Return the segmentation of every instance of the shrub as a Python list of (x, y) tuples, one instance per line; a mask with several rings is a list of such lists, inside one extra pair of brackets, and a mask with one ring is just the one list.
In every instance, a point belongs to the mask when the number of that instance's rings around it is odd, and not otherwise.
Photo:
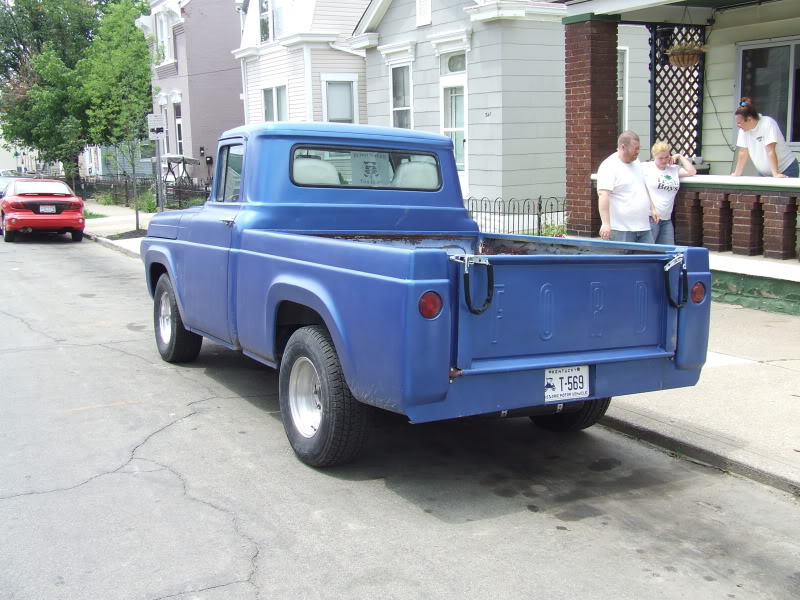
[(546, 224), (542, 226), (542, 229), (539, 235), (545, 236), (556, 237), (563, 237), (566, 233), (566, 226), (563, 224)]
[(114, 205), (114, 198), (112, 194), (108, 192), (99, 192), (95, 194), (94, 198), (99, 204), (104, 205)]

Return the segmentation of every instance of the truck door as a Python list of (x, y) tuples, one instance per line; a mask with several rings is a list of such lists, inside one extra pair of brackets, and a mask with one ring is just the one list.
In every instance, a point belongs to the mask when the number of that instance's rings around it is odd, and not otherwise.
[(244, 147), (242, 140), (236, 140), (220, 146), (212, 195), (201, 210), (193, 217), (187, 238), (192, 247), (185, 255), (182, 297), (188, 326), (224, 342), (231, 342), (229, 311), (230, 307), (229, 258), (234, 223), (241, 207), (240, 190), (243, 169)]

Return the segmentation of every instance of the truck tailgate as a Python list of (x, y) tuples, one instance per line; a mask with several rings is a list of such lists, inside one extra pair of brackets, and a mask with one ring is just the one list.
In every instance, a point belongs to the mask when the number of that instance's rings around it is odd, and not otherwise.
[[(500, 255), (475, 257), (486, 264), (472, 264), (465, 268), (466, 257), (454, 257), (458, 293), (456, 366), (464, 374), (547, 368), (674, 356), (678, 310), (670, 305), (668, 294), (677, 299), (680, 283), (680, 265), (669, 271), (671, 286), (665, 283), (665, 266), (675, 257), (674, 253), (634, 255)], [(490, 269), (493, 276), (491, 300), (484, 311), (476, 314), (488, 300)]]

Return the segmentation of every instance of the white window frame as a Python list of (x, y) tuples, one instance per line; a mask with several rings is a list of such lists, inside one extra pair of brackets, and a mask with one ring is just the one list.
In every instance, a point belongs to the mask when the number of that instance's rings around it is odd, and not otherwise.
[[(445, 128), (445, 88), (456, 87), (462, 87), (464, 95), (464, 125), (463, 130), (465, 143), (464, 152), (464, 167), (463, 172), (458, 173), (462, 186), (462, 194), (468, 195), (469, 177), (469, 137), (468, 76), (468, 61), (465, 66), (465, 71), (461, 73), (449, 75), (440, 75), (439, 95), (440, 125), (440, 134), (447, 136), (451, 128)], [(459, 52), (457, 51), (437, 56), (437, 70), (441, 71), (441, 61), (443, 56), (451, 55)], [(466, 58), (468, 54), (465, 49), (464, 53)]]
[(273, 101), (273, 107), (275, 112), (273, 121), (277, 121), (281, 120), (278, 111), (278, 88), (285, 88), (285, 101), (286, 121), (289, 121), (288, 88), (288, 81), (283, 81), (275, 81), (267, 83), (261, 88), (262, 116), (265, 122), (267, 122), (265, 95), (268, 91), (272, 91)]
[(356, 73), (323, 73), (320, 75), (321, 83), (321, 92), (323, 121), (328, 122), (327, 107), (327, 82), (350, 82), (352, 86), (353, 112), (353, 124), (360, 124), (359, 111), (359, 94), (358, 89), (359, 75)]
[(173, 115), (175, 115), (175, 107), (179, 105), (181, 117), (175, 116), (176, 140), (176, 151), (178, 155), (183, 155), (183, 122), (182, 118), (183, 108), (181, 103), (173, 103)]
[[(286, 33), (286, 26), (284, 22), (285, 15), (283, 13), (284, 4), (283, 0), (268, 0), (268, 7), (267, 11), (268, 19), (268, 40), (261, 41), (262, 34), (261, 27), (261, 4), (263, 0), (257, 0), (259, 11), (259, 44), (269, 44), (273, 43), (278, 39), (284, 37)], [(280, 31), (276, 31), (275, 25), (276, 21), (276, 13), (280, 13), (282, 27)]]
[[(390, 65), (390, 75), (389, 79), (390, 87), (390, 92), (389, 99), (390, 105), (389, 126), (394, 128), (394, 112), (398, 110), (409, 110), (410, 114), (409, 124), (410, 123), (409, 129), (414, 129), (414, 95), (413, 72), (412, 61), (394, 64)], [(409, 82), (409, 106), (398, 108), (394, 106), (394, 93), (393, 89), (394, 85), (393, 70), (396, 68), (402, 68), (408, 66)]]
[(154, 16), (155, 23), (156, 43), (157, 46), (163, 54), (162, 58), (158, 66), (166, 64), (175, 61), (174, 34), (174, 30), (175, 20), (165, 11), (159, 11)]
[[(619, 64), (619, 52), (624, 53), (623, 63), (622, 84), (622, 97), (617, 97), (618, 102), (622, 100), (622, 113), (618, 115), (620, 132), (628, 130), (629, 106), (629, 72), (630, 48), (627, 46), (617, 46), (617, 64)], [(618, 73), (617, 88), (619, 92), (620, 74)]]
[[(732, 106), (737, 107), (742, 95), (742, 59), (743, 51), (761, 48), (784, 46), (790, 45), (790, 53), (789, 72), (790, 76), (798, 66), (795, 62), (795, 47), (800, 45), (800, 36), (788, 36), (777, 38), (770, 38), (736, 43), (736, 65), (734, 90)], [(800, 140), (790, 141), (793, 124), (792, 108), (794, 103), (800, 102), (800, 98), (793, 98), (794, 91), (791, 79), (788, 86), (788, 109), (786, 131), (782, 131), (790, 149), (796, 152), (800, 150)], [(738, 136), (738, 130), (734, 121), (732, 125), (732, 134), (734, 142)], [(768, 115), (774, 118), (774, 115)]]
[(164, 119), (164, 137), (162, 141), (164, 154), (170, 154), (169, 131), (169, 112), (166, 104), (161, 105), (161, 106), (161, 112)]

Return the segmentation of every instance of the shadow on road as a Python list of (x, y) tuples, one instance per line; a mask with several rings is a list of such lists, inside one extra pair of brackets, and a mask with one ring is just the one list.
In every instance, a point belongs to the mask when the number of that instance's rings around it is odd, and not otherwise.
[[(413, 425), (403, 416), (376, 410), (371, 436), (361, 456), (351, 464), (317, 471), (324, 476), (353, 482), (383, 480), (386, 487), (432, 516), (447, 522), (466, 522), (518, 511), (547, 512), (566, 523), (606, 514), (607, 508), (598, 506), (611, 498), (646, 499), (679, 489), (699, 475), (698, 467), (643, 448), (638, 443), (599, 427), (572, 434), (555, 434), (538, 429), (528, 418), (506, 419), (473, 418)], [(206, 343), (200, 358), (186, 368), (200, 369), (235, 396), (244, 399), (280, 422), (276, 371), (221, 346)], [(298, 461), (291, 468), (308, 469)], [(274, 435), (283, 435), (282, 428), (269, 432)]]

